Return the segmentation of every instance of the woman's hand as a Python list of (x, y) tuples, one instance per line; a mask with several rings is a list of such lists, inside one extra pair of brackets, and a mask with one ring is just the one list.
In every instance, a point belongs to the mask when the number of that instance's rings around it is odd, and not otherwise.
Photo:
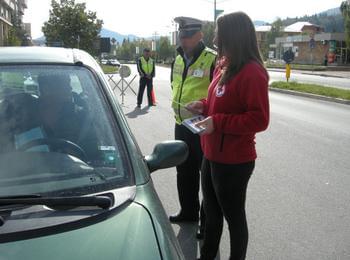
[(200, 101), (194, 101), (192, 102), (187, 104), (185, 107), (187, 110), (194, 114), (202, 114), (204, 109), (203, 103)]
[(213, 120), (211, 116), (208, 117), (201, 121), (195, 124), (195, 126), (202, 128), (206, 129), (200, 133), (201, 135), (210, 134), (214, 131), (214, 125)]

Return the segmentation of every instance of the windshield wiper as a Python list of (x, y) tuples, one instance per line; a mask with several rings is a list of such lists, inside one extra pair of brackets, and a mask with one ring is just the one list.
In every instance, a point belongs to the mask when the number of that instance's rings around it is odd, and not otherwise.
[[(35, 198), (39, 198), (42, 196), (39, 194), (21, 194), (17, 195), (12, 195), (0, 196), (0, 200), (5, 200), (22, 199)], [(4, 206), (0, 204), (0, 212), (5, 212), (10, 211), (19, 207), (21, 205), (12, 205), (9, 207), (7, 207), (7, 205)], [(1, 225), (1, 219), (0, 221), (0, 227)]]
[(50, 207), (63, 207), (86, 206), (97, 206), (103, 209), (108, 209), (112, 204), (112, 199), (106, 196), (100, 196), (78, 197), (35, 197), (32, 195), (28, 195), (32, 197), (20, 196), (6, 197), (0, 197), (0, 206), (17, 205), (42, 205)]
[(13, 199), (28, 198), (38, 198), (42, 196), (39, 194), (28, 194), (24, 195), (24, 194), (22, 195), (12, 195), (4, 196), (0, 196), (0, 200), (3, 199)]

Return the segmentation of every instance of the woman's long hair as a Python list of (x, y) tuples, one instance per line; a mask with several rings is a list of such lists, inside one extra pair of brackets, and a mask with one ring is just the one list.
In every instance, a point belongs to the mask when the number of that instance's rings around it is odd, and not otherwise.
[(228, 63), (219, 82), (220, 85), (223, 85), (241, 70), (243, 66), (249, 62), (254, 61), (258, 63), (263, 67), (264, 67), (257, 43), (257, 40), (254, 26), (250, 18), (244, 12), (236, 12), (221, 16), (217, 19), (216, 36), (219, 59), (223, 57), (227, 59)]

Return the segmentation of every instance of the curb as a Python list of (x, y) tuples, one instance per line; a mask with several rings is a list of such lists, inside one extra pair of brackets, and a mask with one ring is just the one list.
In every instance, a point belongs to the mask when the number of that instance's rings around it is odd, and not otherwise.
[(333, 75), (325, 74), (321, 73), (321, 74), (316, 73), (304, 72), (299, 73), (301, 74), (308, 75), (317, 76), (326, 77), (341, 78), (348, 78), (344, 76)]
[(298, 96), (316, 99), (325, 101), (338, 103), (348, 105), (350, 105), (350, 100), (347, 100), (336, 98), (324, 96), (308, 93), (301, 92), (290, 90), (275, 88), (269, 86), (269, 90), (276, 92)]

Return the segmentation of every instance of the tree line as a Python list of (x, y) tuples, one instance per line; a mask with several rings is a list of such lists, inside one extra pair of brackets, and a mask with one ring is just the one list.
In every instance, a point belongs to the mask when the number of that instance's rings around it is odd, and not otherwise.
[[(121, 44), (117, 43), (115, 39), (111, 38), (112, 44), (112, 48), (111, 53), (116, 53), (116, 57), (121, 60), (135, 60), (141, 55), (144, 48), (151, 48), (154, 41), (155, 41), (155, 49), (153, 53), (157, 61), (162, 62), (168, 63), (175, 59), (176, 54), (176, 46), (171, 44), (169, 37), (162, 36), (155, 40), (143, 39), (135, 39), (131, 41), (127, 38), (123, 40)], [(203, 26), (203, 33), (204, 35), (203, 40), (207, 46), (213, 48), (214, 26), (214, 22), (206, 22)], [(139, 53), (135, 52), (138, 48)], [(106, 57), (112, 57), (110, 55)]]

